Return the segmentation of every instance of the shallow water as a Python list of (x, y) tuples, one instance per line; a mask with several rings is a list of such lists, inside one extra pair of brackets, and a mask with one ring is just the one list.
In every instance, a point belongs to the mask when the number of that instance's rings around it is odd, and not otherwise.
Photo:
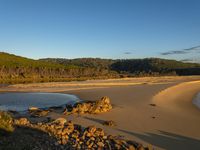
[(199, 92), (194, 99), (193, 102), (200, 110), (200, 92)]
[(20, 111), (24, 111), (31, 107), (45, 108), (53, 106), (61, 106), (65, 104), (73, 104), (79, 101), (80, 101), (79, 98), (74, 95), (57, 93), (3, 93), (1, 94), (0, 95), (0, 110), (9, 110)]

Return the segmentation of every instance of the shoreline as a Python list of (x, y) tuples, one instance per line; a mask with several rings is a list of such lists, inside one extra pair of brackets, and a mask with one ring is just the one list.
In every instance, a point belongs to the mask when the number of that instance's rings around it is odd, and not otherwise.
[(200, 79), (200, 76), (164, 76), (162, 77), (150, 77), (130, 78), (116, 79), (96, 80), (79, 81), (65, 82), (56, 82), (38, 83), (18, 84), (11, 84), (0, 88), (0, 93), (5, 92), (63, 92), (77, 90), (81, 90), (99, 88), (107, 88), (119, 86), (131, 86), (144, 85), (148, 84), (149, 85), (158, 84), (162, 84), (179, 83), (185, 81), (191, 81)]
[[(115, 107), (109, 112), (96, 115), (79, 115), (65, 116), (68, 120), (72, 120), (75, 124), (81, 124), (84, 128), (91, 124), (104, 129), (106, 133), (114, 135), (120, 135), (125, 137), (125, 138), (139, 142), (145, 145), (151, 144), (158, 149), (188, 149), (189, 145), (193, 149), (200, 149), (200, 133), (199, 129), (200, 121), (200, 110), (194, 106), (190, 98), (194, 98), (194, 85), (189, 83), (194, 83), (194, 80), (199, 80), (200, 78), (185, 77), (177, 78), (178, 77), (164, 78), (160, 77), (151, 79), (150, 78), (140, 79), (137, 82), (136, 79), (128, 79), (125, 81), (111, 81), (125, 84), (125, 82), (129, 83), (149, 83), (155, 83), (153, 84), (142, 84), (123, 86), (86, 87), (85, 89), (78, 89), (81, 87), (70, 87), (62, 86), (62, 88), (55, 87), (49, 88), (41, 88), (41, 84), (28, 92), (36, 92), (34, 91), (44, 92), (45, 90), (51, 92), (57, 92), (69, 94), (73, 94), (84, 100), (97, 100), (103, 96), (108, 96), (111, 100), (111, 102)], [(107, 127), (102, 125), (102, 122), (107, 120), (112, 120), (116, 122), (117, 126), (115, 127)], [(173, 103), (168, 97), (174, 95), (172, 94), (179, 95), (178, 102)], [(11, 87), (9, 93), (11, 90), (21, 91), (24, 89), (29, 90), (34, 87), (26, 88), (17, 88), (16, 87)], [(61, 115), (54, 113), (53, 112), (49, 117), (56, 118)], [(152, 99), (159, 95), (160, 100), (155, 101)], [(200, 91), (200, 86), (195, 86), (195, 90)], [(184, 93), (183, 95), (177, 93), (178, 89)], [(152, 102), (156, 104), (155, 106), (151, 106)], [(112, 82), (107, 80), (104, 82)], [(181, 109), (176, 105), (180, 105)], [(5, 90), (0, 89), (1, 92)], [(188, 91), (191, 94), (187, 94)], [(160, 99), (165, 99), (161, 101)]]

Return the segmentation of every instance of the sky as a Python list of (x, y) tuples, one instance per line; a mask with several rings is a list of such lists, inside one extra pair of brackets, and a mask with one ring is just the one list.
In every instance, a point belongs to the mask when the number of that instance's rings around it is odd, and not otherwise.
[(60, 57), (65, 58), (72, 58), (93, 57), (119, 59), (128, 58), (133, 58), (156, 57), (183, 60), (198, 60), (200, 53), (200, 0), (0, 0), (0, 51), (11, 53), (35, 59), (49, 57), (56, 58)]

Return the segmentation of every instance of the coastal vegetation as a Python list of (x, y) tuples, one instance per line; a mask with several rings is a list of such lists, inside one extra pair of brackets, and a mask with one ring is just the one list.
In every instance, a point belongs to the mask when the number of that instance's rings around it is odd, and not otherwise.
[(0, 51), (0, 83), (15, 83), (38, 82), (65, 81), (80, 81), (90, 79), (102, 79), (113, 78), (128, 77), (149, 76), (172, 75), (200, 75), (200, 64), (192, 63), (184, 63), (179, 61), (162, 59), (157, 58), (135, 59), (114, 60), (110, 59), (90, 58), (68, 59), (54, 58), (50, 58), (35, 60), (6, 53)]
[(3, 131), (10, 132), (14, 131), (13, 130), (12, 122), (12, 118), (8, 113), (4, 112), (1, 112), (0, 110), (0, 134), (3, 134)]

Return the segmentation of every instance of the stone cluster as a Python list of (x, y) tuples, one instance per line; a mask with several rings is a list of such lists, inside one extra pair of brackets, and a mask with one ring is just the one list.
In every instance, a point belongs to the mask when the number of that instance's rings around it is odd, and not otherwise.
[(28, 110), (29, 114), (33, 117), (42, 117), (47, 116), (50, 111), (51, 110), (46, 110), (40, 109), (36, 107), (30, 107)]
[(83, 114), (87, 113), (92, 114), (96, 114), (110, 111), (112, 108), (112, 104), (111, 106), (110, 99), (107, 97), (102, 97), (101, 99), (93, 102), (94, 101), (76, 103), (74, 106), (67, 106), (64, 112), (64, 114), (76, 114), (74, 113)]
[(114, 136), (105, 134), (103, 129), (99, 128), (97, 128), (94, 126), (90, 126), (86, 128), (83, 128), (82, 126), (74, 124), (70, 121), (68, 121), (64, 118), (59, 118), (53, 121), (46, 123), (41, 122), (33, 124), (29, 122), (26, 118), (22, 118), (14, 121), (15, 125), (21, 126), (20, 125), (29, 127), (41, 130), (45, 132), (46, 132), (52, 136), (56, 137), (57, 141), (53, 144), (57, 146), (59, 146), (60, 144), (61, 149), (94, 149), (92, 150), (100, 149), (98, 150), (104, 149), (113, 150), (111, 149), (130, 150), (146, 150), (144, 149), (151, 150), (148, 148), (144, 148), (142, 145), (135, 142), (125, 140), (119, 137)]

